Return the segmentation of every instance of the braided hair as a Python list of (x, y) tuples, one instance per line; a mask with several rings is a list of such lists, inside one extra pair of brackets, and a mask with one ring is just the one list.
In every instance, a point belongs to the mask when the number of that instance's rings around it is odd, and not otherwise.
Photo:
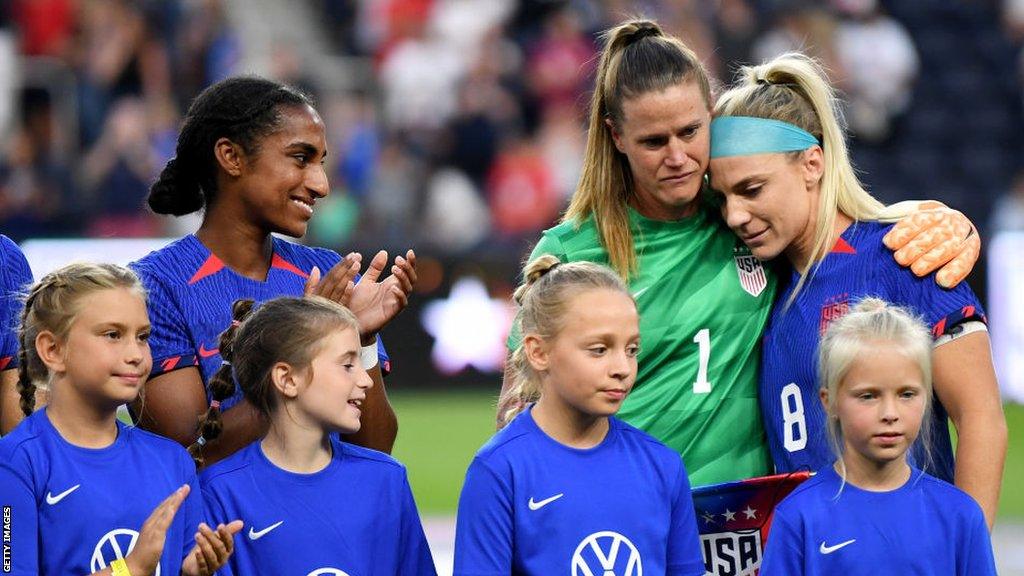
[(21, 410), (27, 417), (35, 410), (35, 395), (37, 387), (47, 387), (50, 380), (49, 371), (37, 351), (35, 343), (39, 333), (49, 331), (58, 339), (66, 338), (79, 311), (82, 298), (101, 290), (117, 288), (126, 288), (136, 292), (145, 300), (145, 291), (138, 277), (128, 268), (112, 264), (76, 263), (65, 266), (46, 275), (30, 289), (26, 297), (18, 334), (20, 348), (17, 387), (19, 393)]

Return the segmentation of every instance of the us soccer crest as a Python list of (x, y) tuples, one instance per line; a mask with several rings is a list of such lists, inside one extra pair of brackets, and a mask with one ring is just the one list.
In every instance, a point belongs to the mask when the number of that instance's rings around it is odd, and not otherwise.
[(740, 284), (744, 291), (757, 298), (767, 286), (767, 278), (763, 267), (760, 261), (750, 253), (749, 249), (744, 246), (734, 248), (734, 260)]

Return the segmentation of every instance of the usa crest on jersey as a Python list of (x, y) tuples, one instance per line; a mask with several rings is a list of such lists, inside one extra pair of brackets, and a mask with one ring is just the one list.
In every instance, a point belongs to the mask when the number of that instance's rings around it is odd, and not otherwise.
[(763, 267), (760, 261), (750, 253), (749, 248), (743, 246), (734, 248), (734, 260), (736, 267), (740, 284), (744, 291), (755, 297), (759, 296), (767, 286), (767, 278)]

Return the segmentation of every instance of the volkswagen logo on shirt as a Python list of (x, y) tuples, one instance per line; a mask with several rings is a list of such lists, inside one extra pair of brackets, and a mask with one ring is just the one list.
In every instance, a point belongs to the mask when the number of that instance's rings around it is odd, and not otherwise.
[(306, 576), (349, 576), (347, 573), (339, 569), (327, 567), (323, 568), (319, 568), (311, 572)]
[[(106, 568), (115, 560), (125, 558), (135, 546), (140, 533), (130, 529), (114, 529), (105, 534), (97, 544), (92, 555), (90, 567), (92, 572), (97, 572)], [(153, 576), (161, 576), (161, 571), (159, 563)]]
[(642, 576), (642, 561), (639, 551), (629, 539), (619, 533), (611, 531), (600, 531), (586, 537), (579, 545), (573, 555), (571, 564), (572, 576)]

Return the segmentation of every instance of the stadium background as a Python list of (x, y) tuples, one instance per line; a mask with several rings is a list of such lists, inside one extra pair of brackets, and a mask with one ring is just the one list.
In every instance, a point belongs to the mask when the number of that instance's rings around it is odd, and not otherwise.
[[(737, 64), (756, 62), (789, 49), (803, 49), (823, 60), (846, 100), (854, 160), (870, 190), (885, 201), (932, 197), (962, 210), (978, 225), (987, 248), (998, 242), (1004, 255), (982, 260), (970, 280), (993, 319), (1001, 381), (1008, 401), (1024, 387), (1024, 315), (1015, 295), (1023, 290), (1024, 246), (1024, 113), (1024, 0), (675, 0), (671, 2), (606, 0), (2, 0), (0, 9), (0, 231), (24, 245), (36, 276), (72, 254), (133, 257), (147, 249), (145, 238), (173, 237), (196, 229), (197, 218), (161, 219), (143, 210), (147, 187), (173, 152), (177, 127), (188, 103), (202, 88), (231, 74), (254, 72), (299, 85), (315, 96), (328, 128), (332, 196), (319, 204), (306, 242), (342, 250), (417, 249), (421, 281), (410, 307), (384, 334), (395, 368), (387, 383), (401, 423), (395, 454), (408, 465), (417, 499), (435, 541), (450, 539), (450, 522), (465, 466), (493, 429), (493, 408), (511, 311), (507, 304), (520, 260), (541, 230), (553, 224), (571, 194), (582, 158), (585, 105), (594, 67), (595, 33), (630, 13), (651, 16), (694, 48), (718, 80), (728, 83)], [(1002, 573), (1024, 573), (1024, 407), (1007, 403), (1010, 443), (996, 542)], [(128, 239), (119, 243), (89, 244), (85, 239)]]

